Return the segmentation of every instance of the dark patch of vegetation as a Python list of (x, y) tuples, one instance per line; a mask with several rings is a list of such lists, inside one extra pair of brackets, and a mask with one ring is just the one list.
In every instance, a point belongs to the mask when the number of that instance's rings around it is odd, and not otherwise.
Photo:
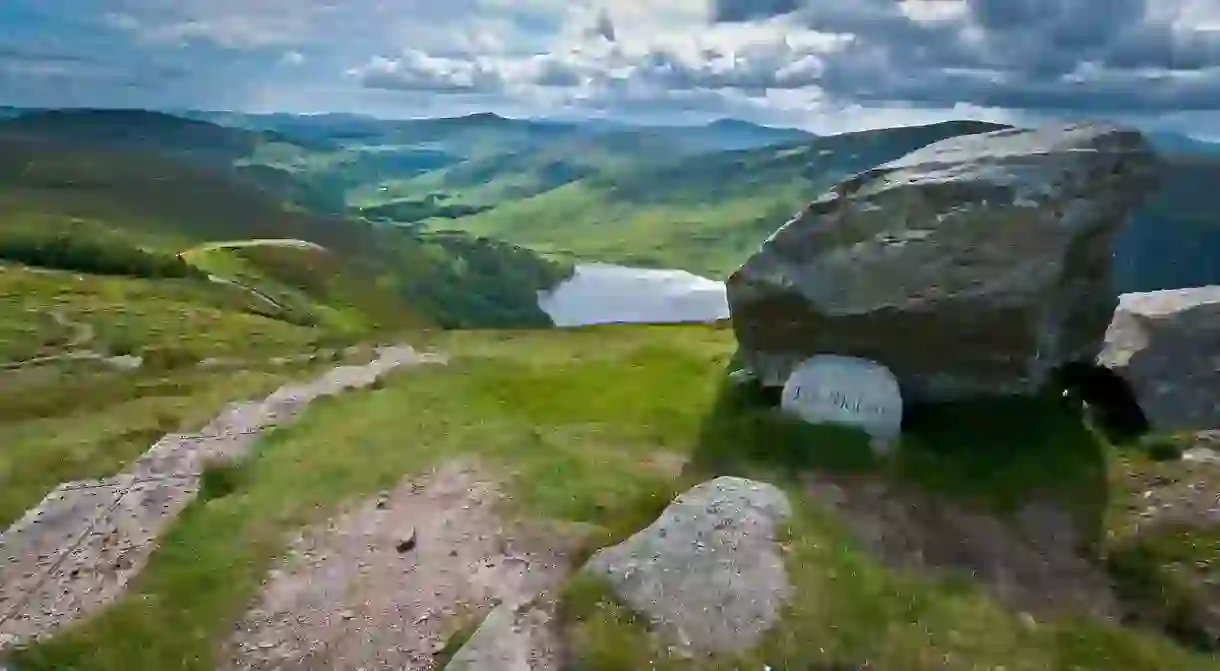
[(1138, 444), (1151, 460), (1158, 462), (1176, 461), (1182, 458), (1184, 448), (1181, 441), (1168, 436), (1151, 436), (1141, 440)]
[(553, 288), (574, 272), (573, 266), (546, 259), (528, 249), (511, 244), (458, 232), (442, 232), (418, 234), (394, 231), (410, 241), (409, 246), (399, 246), (405, 275), (396, 281), (397, 291), (424, 314), (433, 316), (443, 328), (515, 328), (552, 326), (551, 318), (538, 306), (538, 292)]
[(1206, 626), (1206, 607), (1188, 573), (1178, 563), (1189, 558), (1174, 555), (1172, 537), (1191, 539), (1196, 535), (1190, 530), (1161, 529), (1144, 536), (1137, 536), (1109, 549), (1105, 563), (1126, 610), (1125, 617), (1130, 623), (1158, 628), (1174, 639), (1191, 648), (1211, 652), (1220, 650), (1220, 642)]
[(764, 389), (756, 385), (725, 382), (722, 387), (701, 431), (698, 447), (692, 457), (691, 467), (709, 475), (741, 473), (760, 466), (793, 476), (805, 470), (818, 469), (861, 471), (875, 467), (876, 463), (866, 435), (854, 429), (831, 425), (814, 426), (786, 414), (770, 401)]
[(238, 491), (248, 477), (248, 470), (243, 462), (226, 462), (209, 463), (202, 471), (200, 481), (200, 499), (205, 502), (226, 497)]
[(422, 199), (402, 199), (383, 204), (357, 208), (358, 213), (371, 221), (413, 223), (430, 218), (454, 219), (475, 214), (487, 210), (488, 206), (471, 205), (458, 203), (452, 204), (442, 203), (432, 196)]
[(1082, 534), (1096, 541), (1101, 536), (1105, 505), (1109, 498), (1106, 448), (1103, 442), (1092, 432), (1080, 410), (1064, 402), (1058, 389), (1052, 386), (1039, 395), (908, 407), (905, 414), (903, 442), (894, 465), (895, 471), (923, 486), (926, 490), (1012, 510), (1031, 499), (1048, 498), (1064, 501), (1080, 516)]
[(159, 345), (145, 348), (140, 353), (143, 358), (143, 365), (151, 371), (170, 371), (196, 364), (204, 358), (200, 353), (189, 347), (169, 345)]
[(148, 278), (175, 278), (202, 277), (202, 273), (175, 255), (145, 251), (136, 247), (98, 241), (62, 233), (45, 237), (29, 233), (14, 233), (0, 237), (0, 259), (36, 266), (106, 275), (121, 275)]

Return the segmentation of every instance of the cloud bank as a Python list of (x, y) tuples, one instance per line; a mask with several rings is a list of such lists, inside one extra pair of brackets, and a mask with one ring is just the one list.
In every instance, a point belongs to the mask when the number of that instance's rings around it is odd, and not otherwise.
[(407, 116), (490, 110), (508, 114), (564, 116), (598, 115), (655, 119), (704, 119), (728, 115), (766, 122), (800, 125), (825, 132), (957, 116), (1005, 120), (1058, 116), (1098, 116), (1209, 135), (1220, 135), (1220, 74), (1220, 2), (1213, 0), (659, 0), (91, 0), (9, 0), (0, 6), (0, 23), (13, 37), (0, 42), (0, 101), (21, 104), (82, 104), (361, 111)]

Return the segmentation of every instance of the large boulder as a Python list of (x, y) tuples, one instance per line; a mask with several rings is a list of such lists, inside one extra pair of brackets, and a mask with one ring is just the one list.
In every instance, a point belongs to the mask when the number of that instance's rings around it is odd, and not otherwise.
[(607, 580), (613, 593), (635, 611), (644, 614), (658, 630), (670, 636), (682, 650), (701, 653), (748, 650), (779, 617), (790, 587), (778, 543), (779, 526), (792, 513), (787, 496), (773, 485), (734, 477), (721, 477), (699, 485), (676, 498), (653, 524), (616, 546), (605, 548), (594, 555), (583, 570)]
[(1106, 335), (1105, 346), (1097, 362), (1113, 370), (1129, 384), (1145, 417), (1155, 431), (1188, 432), (1220, 428), (1220, 286), (1123, 294)]
[(946, 139), (843, 181), (778, 230), (728, 279), (728, 299), (744, 365), (767, 386), (782, 386), (795, 367), (814, 354), (835, 353), (877, 361), (895, 372), (907, 401), (937, 401), (1028, 392), (1042, 385), (1058, 365), (1095, 359), (1117, 301), (1110, 274), (1113, 237), (1155, 182), (1159, 162), (1140, 132), (1106, 124), (1078, 124), (998, 131)]

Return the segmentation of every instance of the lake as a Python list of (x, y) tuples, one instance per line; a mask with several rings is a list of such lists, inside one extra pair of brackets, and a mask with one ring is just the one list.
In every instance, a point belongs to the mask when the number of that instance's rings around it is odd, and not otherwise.
[(557, 326), (576, 326), (607, 323), (655, 323), (710, 322), (729, 317), (729, 313), (724, 283), (681, 270), (636, 268), (604, 263), (585, 263), (576, 265), (574, 276), (548, 292), (539, 292), (539, 306), (550, 316)]

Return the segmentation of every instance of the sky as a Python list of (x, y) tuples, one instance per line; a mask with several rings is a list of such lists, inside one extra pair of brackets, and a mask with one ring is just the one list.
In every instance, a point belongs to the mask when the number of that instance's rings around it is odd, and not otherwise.
[(1025, 124), (1052, 118), (1104, 118), (1220, 140), (1220, 0), (0, 0), (0, 104), (308, 112), (360, 112), (386, 117), (446, 116), (489, 111), (515, 116), (685, 123), (728, 117), (829, 133), (957, 118), (971, 118)]

